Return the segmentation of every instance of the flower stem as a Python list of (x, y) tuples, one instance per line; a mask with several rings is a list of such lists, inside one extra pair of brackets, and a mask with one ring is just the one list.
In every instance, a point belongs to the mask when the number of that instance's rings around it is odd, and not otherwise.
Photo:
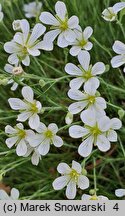
[(93, 163), (94, 167), (93, 171), (94, 179), (94, 187), (95, 193), (96, 195), (97, 188), (96, 175), (96, 162), (94, 157), (93, 159)]

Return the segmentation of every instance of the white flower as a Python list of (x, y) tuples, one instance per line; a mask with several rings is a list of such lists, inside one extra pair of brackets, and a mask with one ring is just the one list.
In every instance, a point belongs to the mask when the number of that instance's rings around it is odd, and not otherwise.
[(42, 3), (40, 2), (32, 2), (28, 4), (24, 4), (24, 8), (25, 16), (28, 18), (36, 17), (40, 14), (42, 6)]
[(125, 196), (125, 189), (117, 189), (115, 190), (115, 194), (117, 197), (121, 197)]
[[(12, 74), (12, 76), (18, 76), (22, 75), (24, 71), (23, 70), (21, 66), (13, 66), (9, 64), (6, 64), (4, 68), (4, 70), (10, 74)], [(18, 85), (19, 84), (12, 79), (11, 78), (8, 82), (8, 84), (13, 84), (11, 88), (12, 91), (15, 91), (17, 89)], [(21, 78), (20, 77), (19, 81), (23, 81), (25, 79)]]
[(103, 200), (107, 200), (109, 199), (105, 196), (99, 195), (100, 196), (95, 195), (91, 195), (93, 196), (87, 194), (83, 194), (82, 196), (82, 200), (86, 201), (91, 200), (101, 200), (99, 201)]
[(68, 112), (65, 118), (65, 121), (67, 125), (70, 125), (73, 121), (73, 114), (69, 112)]
[(112, 142), (116, 142), (117, 140), (117, 134), (115, 130), (117, 130), (121, 128), (122, 126), (122, 125), (121, 121), (117, 118), (112, 118), (110, 121), (110, 128), (107, 132), (106, 135), (109, 141)]
[(82, 169), (81, 165), (77, 162), (73, 160), (72, 162), (72, 166), (71, 168), (65, 163), (60, 163), (57, 168), (57, 170), (62, 176), (55, 179), (53, 183), (53, 188), (56, 190), (60, 190), (67, 186), (66, 191), (66, 197), (69, 199), (74, 199), (76, 195), (76, 186), (81, 189), (83, 190), (89, 187), (89, 180), (86, 176), (82, 175)]
[[(101, 118), (97, 118), (97, 117), (94, 112), (89, 111), (91, 110), (85, 110), (81, 115), (81, 119), (84, 124), (84, 127), (76, 125), (70, 127), (69, 129), (69, 133), (72, 138), (83, 138), (83, 142), (80, 145), (78, 149), (79, 154), (84, 157), (86, 157), (90, 155), (92, 151), (93, 145), (98, 147), (99, 150), (103, 152), (105, 152), (109, 150), (111, 146), (110, 141), (114, 142), (117, 140), (116, 133), (112, 132), (112, 129), (118, 129), (121, 127), (120, 120), (116, 123), (118, 124), (115, 128), (115, 125), (116, 121), (113, 126), (113, 121), (115, 120), (111, 120), (106, 116), (102, 116)], [(111, 133), (109, 132), (111, 129)]]
[(25, 157), (29, 157), (27, 156), (31, 155), (31, 161), (33, 165), (37, 166), (38, 165), (40, 160), (41, 160), (41, 156), (38, 151), (36, 146), (36, 148), (31, 147), (28, 143), (27, 147), (27, 151), (25, 155), (23, 156)]
[(21, 30), (20, 20), (14, 20), (12, 24), (13, 29), (14, 31)]
[(106, 102), (103, 98), (98, 96), (98, 92), (95, 89), (91, 88), (93, 86), (88, 86), (87, 85), (86, 90), (84, 93), (76, 89), (70, 89), (68, 92), (68, 96), (72, 99), (77, 101), (79, 102), (72, 103), (68, 108), (69, 112), (73, 113), (71, 114), (76, 114), (80, 112), (86, 108), (86, 109), (90, 109), (94, 111), (98, 114), (100, 114), (99, 113), (104, 115), (105, 114), (104, 109), (106, 109)]
[(12, 109), (17, 110), (19, 110), (21, 114), (18, 115), (18, 121), (25, 122), (28, 118), (29, 120), (29, 126), (33, 129), (37, 128), (38, 127), (40, 123), (40, 119), (38, 115), (40, 112), (42, 108), (41, 102), (34, 100), (34, 93), (32, 89), (28, 86), (26, 86), (22, 88), (22, 95), (24, 98), (24, 100), (23, 100), (16, 98), (10, 98), (8, 101)]
[(30, 55), (33, 56), (39, 56), (40, 54), (40, 53), (39, 49), (43, 49), (43, 42), (41, 41), (39, 41), (40, 36), (44, 33), (46, 29), (42, 24), (38, 23), (35, 25), (32, 31), (32, 33), (30, 33), (30, 28), (29, 23), (27, 20), (23, 19), (24, 20), (20, 20), (21, 32), (17, 32), (14, 37), (13, 40), (4, 44), (4, 48), (7, 53), (11, 54), (8, 59), (8, 62), (11, 64), (17, 64), (21, 61), (25, 66), (29, 66), (30, 64)]
[(78, 28), (79, 20), (77, 16), (73, 16), (70, 18), (68, 18), (68, 15), (66, 7), (64, 3), (60, 1), (59, 1), (55, 4), (55, 8), (56, 14), (54, 17), (51, 13), (47, 12), (42, 12), (40, 16), (40, 19), (44, 24), (51, 25), (51, 28), (52, 30), (46, 33), (44, 37), (45, 38), (49, 41), (50, 40), (53, 42), (58, 35), (57, 45), (60, 47), (67, 47), (70, 43), (74, 41), (76, 37), (75, 31), (73, 30)]
[(82, 29), (80, 30), (75, 30), (76, 36), (77, 36), (75, 40), (72, 44), (72, 48), (70, 50), (70, 54), (73, 56), (77, 56), (80, 52), (80, 51), (84, 49), (85, 50), (91, 50), (93, 46), (94, 45), (90, 42), (88, 40), (92, 34), (93, 33), (93, 29), (89, 26), (85, 28), (83, 32), (82, 33)]
[(0, 200), (18, 200), (19, 196), (19, 190), (15, 188), (12, 188), (10, 193), (10, 197), (4, 190), (0, 190)]
[(81, 51), (78, 56), (78, 60), (80, 64), (78, 67), (75, 65), (71, 63), (68, 63), (65, 67), (65, 72), (73, 76), (78, 77), (70, 81), (70, 88), (75, 89), (79, 89), (83, 84), (84, 82), (84, 90), (86, 90), (86, 88), (93, 88), (93, 90), (98, 88), (99, 86), (99, 81), (97, 77), (95, 76), (101, 74), (105, 71), (105, 67), (104, 63), (100, 62), (97, 62), (94, 66), (90, 65), (90, 56), (89, 52), (85, 51)]
[(0, 23), (3, 19), (4, 15), (2, 11), (2, 5), (0, 3)]
[(18, 156), (24, 156), (26, 154), (27, 150), (27, 141), (28, 137), (32, 135), (34, 132), (31, 130), (25, 130), (23, 125), (20, 123), (18, 123), (14, 128), (9, 125), (8, 124), (5, 128), (5, 133), (9, 134), (10, 137), (6, 139), (6, 146), (7, 144), (8, 148), (12, 148), (15, 144), (16, 148), (16, 152)]
[[(111, 64), (113, 68), (117, 68), (124, 64), (125, 64), (125, 44), (117, 40), (116, 42), (115, 40), (115, 44), (114, 42), (112, 49), (113, 47), (114, 52), (118, 54), (117, 56), (116, 54), (116, 56), (112, 58), (111, 63)], [(125, 73), (125, 68), (123, 69), (124, 71)]]
[(58, 128), (56, 124), (52, 123), (47, 126), (49, 127), (46, 127), (46, 125), (42, 123), (40, 123), (39, 127), (35, 129), (38, 133), (38, 134), (32, 136), (28, 139), (30, 146), (35, 147), (37, 147), (37, 149), (41, 156), (42, 155), (46, 155), (49, 151), (51, 143), (52, 144), (57, 147), (61, 147), (63, 144), (63, 140), (58, 136), (55, 134), (58, 132)]
[(106, 9), (102, 12), (102, 17), (107, 21), (115, 21), (117, 18), (117, 13), (123, 9), (124, 7), (125, 9), (125, 2), (118, 2), (120, 3), (116, 3), (113, 7), (110, 7)]

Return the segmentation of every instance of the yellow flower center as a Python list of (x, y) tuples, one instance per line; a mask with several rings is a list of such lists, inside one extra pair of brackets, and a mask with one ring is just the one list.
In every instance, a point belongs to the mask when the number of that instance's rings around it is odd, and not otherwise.
[(76, 170), (72, 169), (72, 171), (70, 173), (71, 180), (72, 179), (76, 180), (74, 181), (77, 182), (78, 180), (78, 178), (80, 174), (79, 173), (78, 174)]
[(25, 130), (21, 129), (18, 128), (18, 135), (21, 139), (25, 138), (26, 134)]
[(97, 135), (101, 134), (101, 132), (97, 125), (96, 125), (90, 129), (91, 133), (95, 136), (99, 136)]
[(95, 103), (95, 96), (88, 96), (87, 100), (88, 100), (90, 105)]
[(53, 134), (51, 130), (47, 130), (45, 133), (45, 136), (48, 138), (52, 139), (53, 135)]
[(24, 56), (27, 55), (28, 51), (27, 52), (27, 47), (25, 46), (23, 47), (22, 48), (22, 52)]
[(80, 42), (79, 40), (79, 45), (82, 47), (86, 45), (87, 44), (87, 40), (86, 42), (83, 38)]
[(92, 200), (98, 200), (98, 197), (95, 195), (94, 195), (89, 199)]
[(36, 102), (35, 102), (31, 104), (31, 112), (36, 113), (38, 113), (38, 107), (36, 106)]
[(60, 26), (61, 31), (66, 31), (64, 30), (68, 29), (68, 24), (66, 19), (65, 21), (61, 21)]
[(91, 78), (92, 76), (93, 78), (92, 72), (91, 74), (91, 70), (89, 70), (83, 73), (83, 77), (87, 80)]

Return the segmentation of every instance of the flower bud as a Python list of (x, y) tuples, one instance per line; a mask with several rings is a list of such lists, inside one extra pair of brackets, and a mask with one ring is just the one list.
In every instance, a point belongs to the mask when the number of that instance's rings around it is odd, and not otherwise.
[(20, 66), (16, 67), (14, 67), (12, 71), (12, 74), (15, 75), (20, 75), (24, 72), (22, 67)]
[(21, 20), (14, 20), (12, 24), (13, 29), (14, 31), (21, 30), (20, 21)]
[(44, 87), (46, 84), (44, 80), (42, 79), (39, 80), (39, 85), (42, 87)]
[(86, 176), (87, 174), (87, 170), (83, 168), (82, 170), (82, 174)]
[(65, 118), (65, 121), (67, 125), (70, 125), (73, 121), (73, 114), (69, 112), (68, 112)]
[(121, 110), (118, 110), (118, 114), (120, 119), (122, 120), (125, 114), (125, 111), (123, 109), (119, 109)]
[(3, 78), (5, 79), (0, 79), (0, 85), (6, 86), (8, 83), (8, 78)]

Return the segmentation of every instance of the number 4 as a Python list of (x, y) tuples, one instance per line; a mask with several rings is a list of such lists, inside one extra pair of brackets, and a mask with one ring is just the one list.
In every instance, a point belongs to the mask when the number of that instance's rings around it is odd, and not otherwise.
[(117, 211), (119, 210), (118, 203), (116, 203), (113, 208), (114, 209)]

